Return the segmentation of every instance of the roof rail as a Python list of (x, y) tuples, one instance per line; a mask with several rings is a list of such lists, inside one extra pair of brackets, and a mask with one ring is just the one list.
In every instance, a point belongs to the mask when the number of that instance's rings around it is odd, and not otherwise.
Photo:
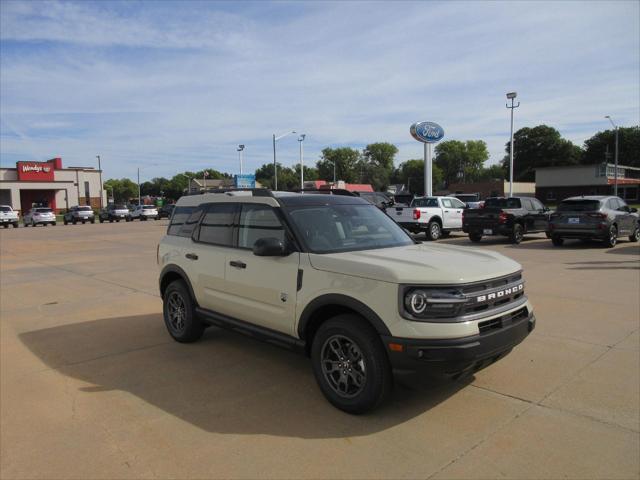
[(253, 197), (274, 197), (273, 193), (270, 189), (264, 188), (221, 188), (218, 189), (190, 194), (191, 195), (218, 194), (223, 194), (232, 195), (236, 192), (251, 192)]
[(345, 189), (319, 189), (313, 188), (311, 189), (296, 189), (292, 190), (292, 192), (305, 194), (304, 193), (322, 194), (331, 195), (354, 196), (360, 196), (352, 192)]

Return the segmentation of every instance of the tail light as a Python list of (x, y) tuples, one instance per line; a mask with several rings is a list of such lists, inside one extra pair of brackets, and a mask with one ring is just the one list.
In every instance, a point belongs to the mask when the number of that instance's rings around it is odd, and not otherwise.
[(413, 219), (416, 220), (420, 219), (421, 215), (421, 213), (419, 209), (414, 209), (413, 212)]
[(603, 220), (607, 219), (607, 214), (605, 213), (598, 212), (596, 213), (587, 213), (587, 217), (588, 216), (592, 218), (595, 218)]
[(499, 217), (499, 223), (506, 223), (508, 218), (508, 214), (504, 212), (500, 212)]

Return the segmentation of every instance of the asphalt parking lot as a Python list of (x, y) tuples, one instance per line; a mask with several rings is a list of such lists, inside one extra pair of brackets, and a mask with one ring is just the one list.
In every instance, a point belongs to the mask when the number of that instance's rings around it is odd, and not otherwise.
[[(609, 250), (575, 241), (556, 249), (540, 234), (515, 247), (500, 239), (482, 241), (476, 248), (497, 250), (523, 264), (528, 293), (537, 317), (537, 329), (510, 355), (467, 381), (434, 386), (417, 381), (397, 385), (391, 402), (367, 416), (351, 416), (332, 408), (317, 389), (307, 358), (223, 330), (209, 329), (200, 343), (188, 345), (174, 343), (165, 331), (157, 285), (156, 246), (166, 227), (166, 221), (8, 229), (0, 229), (0, 385), (1, 389), (0, 478), (17, 478), (639, 478), (640, 469), (640, 248), (626, 241)], [(472, 246), (466, 237), (456, 236), (440, 242)]]

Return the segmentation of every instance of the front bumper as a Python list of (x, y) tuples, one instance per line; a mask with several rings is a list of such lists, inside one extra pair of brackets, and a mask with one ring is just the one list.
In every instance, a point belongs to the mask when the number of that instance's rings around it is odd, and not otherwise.
[[(525, 308), (526, 313), (513, 318), (510, 314), (492, 320), (487, 330), (479, 334), (462, 338), (448, 339), (413, 339), (382, 336), (382, 340), (387, 351), (393, 370), (398, 373), (419, 373), (426, 376), (435, 377), (449, 377), (456, 378), (467, 373), (472, 373), (485, 367), (503, 357), (514, 347), (523, 341), (535, 327), (536, 320), (534, 314)], [(401, 352), (398, 345), (402, 346)]]
[(0, 223), (14, 223), (18, 222), (18, 218), (10, 218), (6, 217), (4, 218), (0, 218)]

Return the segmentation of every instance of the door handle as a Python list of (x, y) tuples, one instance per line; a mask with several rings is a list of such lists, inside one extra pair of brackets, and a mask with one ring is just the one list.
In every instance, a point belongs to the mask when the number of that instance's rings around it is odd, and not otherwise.
[(444, 210), (445, 213), (449, 213), (449, 210)]
[(186, 258), (192, 260), (197, 260), (199, 256), (193, 253), (189, 253), (185, 254), (185, 256)]
[(246, 268), (246, 263), (245, 263), (241, 261), (230, 261), (229, 264), (234, 267), (237, 268), (243, 269)]

